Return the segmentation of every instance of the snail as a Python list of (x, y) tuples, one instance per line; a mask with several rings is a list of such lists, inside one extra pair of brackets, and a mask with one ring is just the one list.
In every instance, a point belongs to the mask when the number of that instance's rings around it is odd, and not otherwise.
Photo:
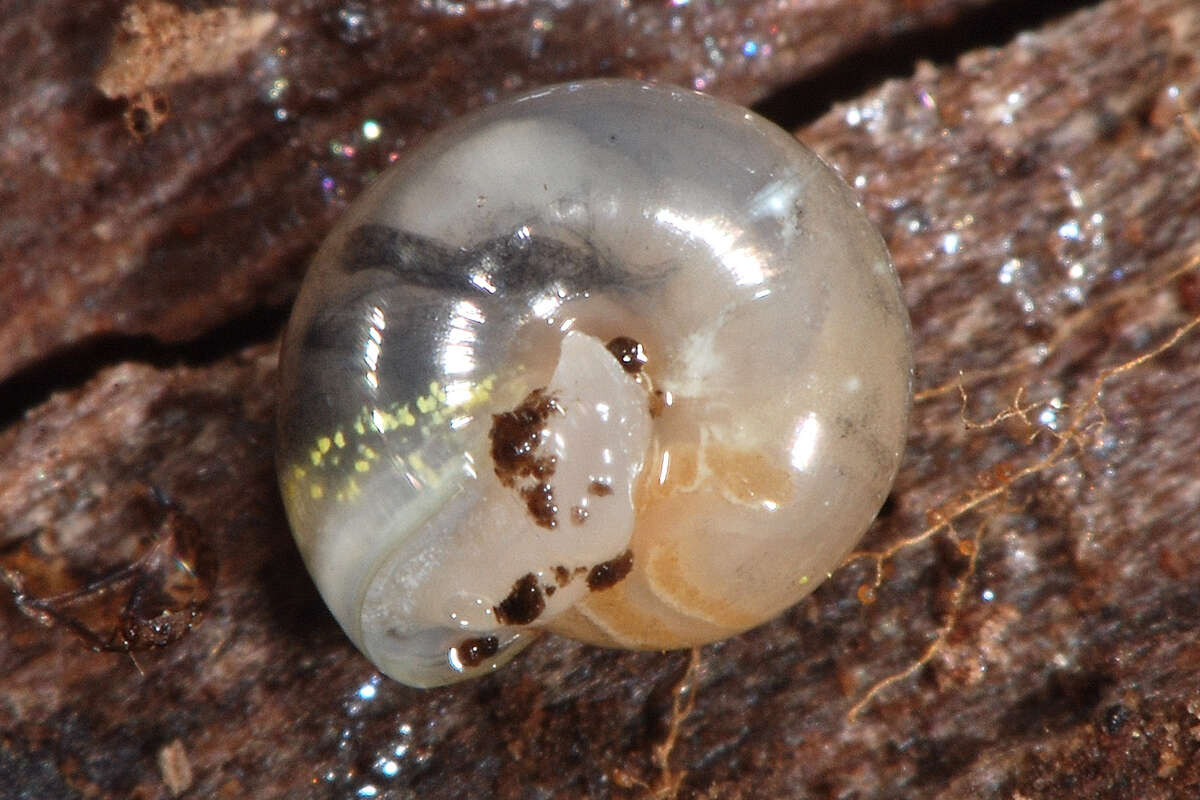
[(493, 671), (545, 630), (591, 644), (632, 649), (683, 648), (727, 638), (777, 616), (812, 590), (842, 559), (876, 516), (899, 466), (910, 396), (911, 351), (907, 316), (886, 248), (844, 182), (792, 136), (746, 109), (694, 92), (631, 81), (603, 80), (558, 85), (483, 109), (441, 131), (392, 166), (345, 212), (315, 256), (288, 325), (281, 354), (277, 468), (290, 526), (318, 590), (349, 637), (382, 672), (412, 687), (436, 686)]

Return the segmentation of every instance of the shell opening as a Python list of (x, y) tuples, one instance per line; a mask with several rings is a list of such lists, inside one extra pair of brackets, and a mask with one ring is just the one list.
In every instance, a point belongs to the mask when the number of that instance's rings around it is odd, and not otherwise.
[(649, 396), (636, 374), (598, 338), (572, 330), (563, 337), (557, 365), (547, 385), (533, 390), (515, 407), (494, 413), (486, 438), (474, 457), (476, 479), (462, 483), (432, 518), (384, 559), (365, 593), (361, 619), (364, 647), (374, 661), (407, 683), (425, 685), (447, 682), (447, 667), (462, 678), (501, 665), (530, 640), (524, 626), (542, 627), (591, 592), (603, 591), (621, 582), (633, 566), (630, 545), (635, 519), (635, 495), (652, 436)]

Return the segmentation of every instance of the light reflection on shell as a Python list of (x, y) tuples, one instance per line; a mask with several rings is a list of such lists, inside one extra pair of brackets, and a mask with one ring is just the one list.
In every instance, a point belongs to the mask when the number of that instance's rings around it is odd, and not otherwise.
[(765, 622), (812, 590), (855, 543), (880, 507), (899, 463), (909, 399), (910, 357), (907, 320), (884, 245), (837, 176), (789, 135), (743, 109), (691, 92), (622, 81), (597, 81), (553, 87), (485, 110), (443, 131), (391, 169), (349, 210), (317, 255), (294, 310), (282, 354), (278, 473), (294, 534), (318, 587), (346, 633), (385, 673), (412, 686), (434, 686), (489, 671), (508, 660), (542, 628), (604, 646), (661, 650), (713, 641)]

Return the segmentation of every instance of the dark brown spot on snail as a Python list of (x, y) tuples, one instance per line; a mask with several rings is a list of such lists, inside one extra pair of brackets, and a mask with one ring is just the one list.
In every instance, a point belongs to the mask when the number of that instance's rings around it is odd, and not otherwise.
[(558, 508), (554, 501), (553, 490), (550, 484), (543, 482), (521, 490), (521, 494), (532, 517), (539, 526), (549, 529), (557, 527), (557, 517)]
[(459, 660), (465, 667), (476, 667), (497, 653), (499, 649), (499, 643), (497, 638), (493, 636), (465, 639), (456, 648)]
[(528, 573), (515, 582), (508, 596), (498, 605), (493, 608), (497, 618), (502, 623), (508, 625), (522, 625), (531, 623), (541, 614), (545, 607), (545, 601), (535, 575)]
[(553, 397), (547, 395), (544, 389), (533, 390), (513, 411), (493, 415), (493, 425), (489, 434), (492, 444), (491, 452), (496, 475), (505, 486), (512, 486), (517, 477), (533, 476), (542, 477), (552, 473), (554, 461), (537, 455), (546, 421), (552, 413), (562, 411)]
[(627, 550), (618, 556), (610, 560), (596, 565), (588, 572), (587, 581), (589, 589), (596, 591), (606, 589), (611, 587), (625, 578), (633, 567), (633, 555), (631, 550)]
[(626, 336), (619, 336), (609, 341), (606, 346), (627, 372), (635, 375), (641, 372), (647, 360), (642, 346), (638, 341)]
[(552, 487), (545, 479), (555, 474), (556, 457), (552, 455), (538, 455), (547, 419), (554, 413), (562, 413), (562, 407), (543, 388), (532, 391), (513, 411), (493, 415), (493, 424), (489, 433), (495, 474), (504, 486), (515, 488), (519, 478), (534, 478), (538, 483), (521, 487), (519, 491), (533, 520), (541, 527), (552, 529), (557, 525), (557, 506), (554, 502)]

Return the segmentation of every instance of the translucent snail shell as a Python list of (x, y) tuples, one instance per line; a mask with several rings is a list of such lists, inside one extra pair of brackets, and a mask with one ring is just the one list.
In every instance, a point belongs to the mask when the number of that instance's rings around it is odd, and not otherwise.
[(807, 595), (852, 547), (877, 513), (898, 467), (911, 391), (908, 320), (884, 243), (835, 173), (785, 132), (746, 110), (694, 92), (627, 81), (589, 81), (543, 89), (478, 112), (432, 137), (385, 173), (347, 212), (316, 255), (293, 312), (281, 355), (278, 472), (290, 524), (319, 591), (350, 638), (384, 673), (413, 686), (435, 686), (494, 670), (544, 629), (597, 645), (642, 649), (679, 648), (717, 640), (761, 624)]

